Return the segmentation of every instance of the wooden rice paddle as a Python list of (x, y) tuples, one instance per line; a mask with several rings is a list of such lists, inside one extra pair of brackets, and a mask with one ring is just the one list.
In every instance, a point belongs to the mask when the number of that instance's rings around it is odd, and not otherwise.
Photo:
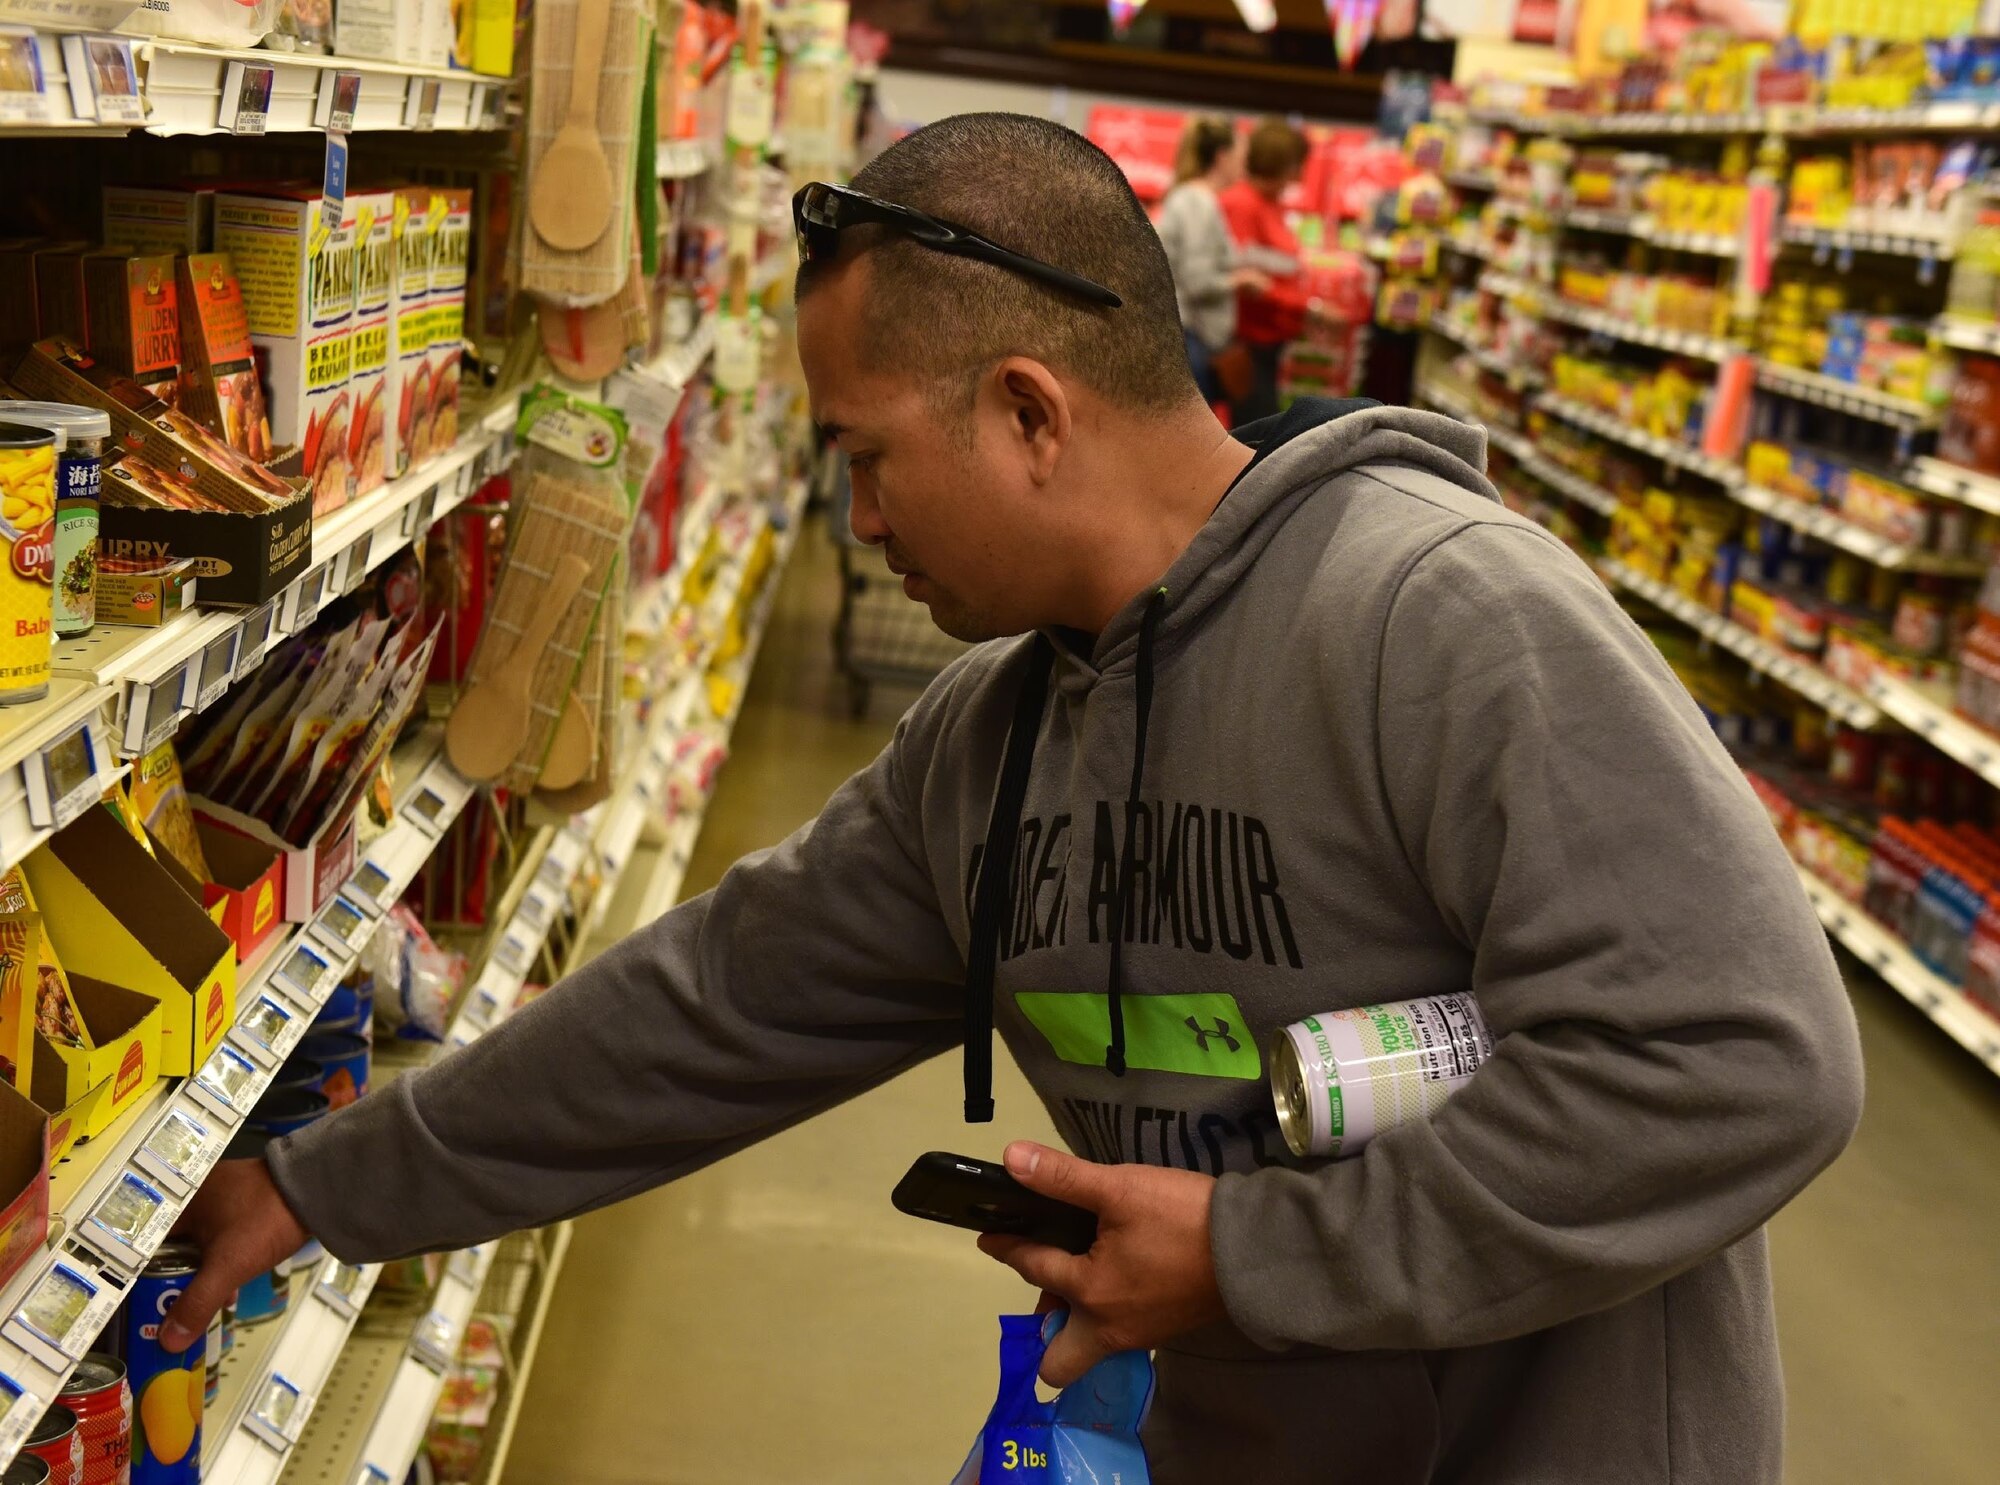
[(537, 310), (545, 353), (559, 374), (576, 381), (599, 381), (623, 365), (627, 351), (624, 313), (617, 297), (595, 305), (578, 308), (565, 308), (544, 304)]
[(588, 575), (590, 567), (582, 556), (570, 552), (559, 560), (539, 604), (534, 607), (512, 652), (458, 699), (447, 723), (445, 740), (449, 762), (465, 777), (478, 783), (498, 777), (512, 764), (531, 737), (533, 684), (537, 664)]
[(569, 106), (566, 120), (538, 164), (529, 202), (532, 226), (546, 243), (561, 251), (584, 251), (599, 239), (613, 220), (614, 186), (597, 124), (599, 76), (602, 68), (612, 0), (579, 0), (576, 18), (576, 42), (571, 65)]
[(575, 691), (570, 691), (567, 696), (537, 782), (537, 788), (548, 790), (567, 789), (589, 777), (597, 759), (597, 734), (589, 712)]

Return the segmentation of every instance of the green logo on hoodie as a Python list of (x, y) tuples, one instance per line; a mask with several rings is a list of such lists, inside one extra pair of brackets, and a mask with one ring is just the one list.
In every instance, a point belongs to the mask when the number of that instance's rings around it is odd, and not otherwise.
[[(1122, 1000), (1127, 1042), (1127, 1064), (1129, 1068), (1253, 1081), (1263, 1076), (1258, 1046), (1234, 997), (1224, 993), (1163, 995), (1128, 995)], [(1100, 993), (1018, 992), (1014, 999), (1025, 1017), (1046, 1037), (1055, 1055), (1064, 1062), (1101, 1068), (1110, 1036), (1108, 997)]]

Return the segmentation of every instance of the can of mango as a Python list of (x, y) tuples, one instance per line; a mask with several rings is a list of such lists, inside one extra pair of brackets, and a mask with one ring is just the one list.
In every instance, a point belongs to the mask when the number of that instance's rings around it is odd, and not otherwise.
[(0, 706), (44, 697), (49, 687), (53, 615), (54, 534), (57, 457), (64, 439), (60, 431), (4, 421), (4, 404), (0, 404)]
[(1270, 1050), (1273, 1096), (1280, 1127), (1290, 1149), (1299, 1157), (1336, 1158), (1358, 1154), (1374, 1137), (1390, 1127), (1431, 1117), (1492, 1055), (1494, 1043), (1473, 996), (1454, 993), (1312, 1015), (1275, 1033)]

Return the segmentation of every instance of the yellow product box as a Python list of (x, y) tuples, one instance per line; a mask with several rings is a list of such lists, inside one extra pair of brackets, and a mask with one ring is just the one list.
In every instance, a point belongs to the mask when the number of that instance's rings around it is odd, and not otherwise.
[(516, 0), (465, 0), (472, 14), (473, 36), (470, 66), (476, 73), (510, 78), (514, 71), (516, 26)]
[(221, 1041), (235, 1015), (236, 961), (233, 945), (167, 863), (140, 845), (107, 810), (92, 808), (29, 857), (24, 865), (28, 881), (44, 912), (54, 946), (69, 970), (138, 992), (160, 1003), (160, 1074), (191, 1076)]
[(302, 447), (305, 473), (313, 483), (312, 513), (322, 515), (343, 506), (354, 494), (349, 442), (353, 413), (350, 389), (356, 265), (352, 231), (344, 219), (331, 227), (323, 218), (325, 199), (317, 188), (301, 187), (290, 193), (274, 187), (271, 194), (218, 194), (214, 206), (214, 249), (230, 256), (240, 284), (258, 364), (265, 377), (268, 414), (274, 443)]
[(351, 417), (348, 461), (353, 475), (353, 494), (357, 498), (382, 486), (397, 470), (394, 360), (391, 354), (391, 327), (396, 294), (395, 192), (352, 193), (346, 198), (343, 230), (351, 236), (356, 261), (351, 373)]
[(79, 973), (70, 982), (91, 1045), (84, 1048), (64, 1046), (41, 1038), (35, 1053), (31, 1096), (51, 1114), (51, 1128), (75, 1140), (100, 1135), (142, 1096), (160, 1077), (163, 1008), (158, 999)]
[(433, 454), (441, 454), (456, 444), (468, 268), (473, 225), (471, 189), (449, 188), (433, 192), (432, 218), (436, 236), (430, 256), (426, 314), (431, 393), (430, 446)]
[[(395, 395), (394, 468), (398, 475), (432, 455), (429, 353), (429, 275), (436, 233), (432, 228), (433, 194), (427, 187), (403, 187), (394, 192), (395, 286), (391, 310), (389, 351)], [(443, 206), (440, 197), (436, 214), (441, 225)]]
[(1775, 614), (1775, 603), (1769, 593), (1739, 579), (1731, 588), (1729, 618), (1761, 637), (1769, 638)]

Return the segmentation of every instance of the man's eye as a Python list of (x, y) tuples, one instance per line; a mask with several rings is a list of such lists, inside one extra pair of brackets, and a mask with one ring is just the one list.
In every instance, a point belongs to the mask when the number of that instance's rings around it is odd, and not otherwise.
[(850, 471), (865, 474), (872, 474), (880, 455), (872, 454), (849, 456)]

